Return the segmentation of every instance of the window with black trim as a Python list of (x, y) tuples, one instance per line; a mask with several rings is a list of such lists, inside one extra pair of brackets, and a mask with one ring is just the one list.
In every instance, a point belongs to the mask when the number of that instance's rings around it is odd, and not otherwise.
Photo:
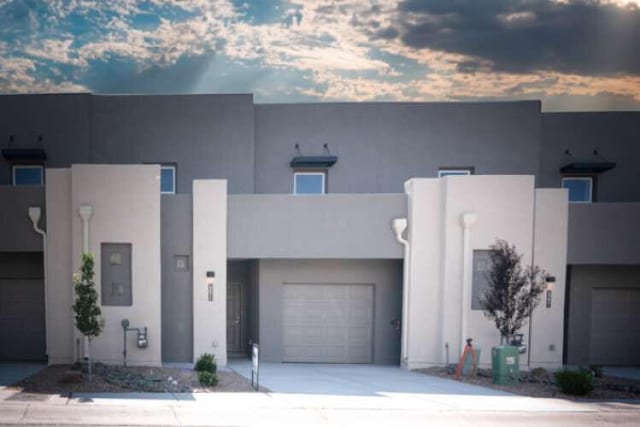
[(294, 172), (294, 195), (309, 195), (326, 194), (326, 172), (322, 171), (310, 172), (312, 171), (307, 171), (303, 172)]
[(41, 165), (12, 165), (12, 181), (14, 186), (42, 186), (44, 183), (44, 167)]
[(469, 167), (444, 167), (439, 169), (438, 174), (439, 178), (447, 176), (466, 176), (474, 174), (474, 169)]
[(161, 194), (175, 194), (176, 190), (176, 165), (161, 165)]
[(591, 203), (593, 200), (593, 196), (594, 178), (590, 176), (576, 176), (572, 177), (562, 177), (562, 188), (568, 189), (569, 193), (569, 202), (574, 203)]

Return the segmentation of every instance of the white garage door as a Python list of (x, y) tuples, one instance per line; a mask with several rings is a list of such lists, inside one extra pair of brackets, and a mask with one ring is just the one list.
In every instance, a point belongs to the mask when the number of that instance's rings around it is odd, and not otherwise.
[(373, 302), (374, 300), (373, 285), (369, 284), (283, 284), (283, 361), (288, 362), (351, 363), (372, 363)]
[(640, 365), (640, 289), (604, 288), (593, 288), (592, 293), (591, 332), (590, 341), (590, 363), (608, 365)]

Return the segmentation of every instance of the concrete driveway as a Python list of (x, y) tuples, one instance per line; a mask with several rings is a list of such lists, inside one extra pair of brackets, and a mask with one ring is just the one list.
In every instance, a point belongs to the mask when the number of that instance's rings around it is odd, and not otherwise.
[(6, 386), (29, 376), (46, 367), (45, 363), (14, 362), (13, 362), (0, 362), (0, 388)]
[[(377, 396), (398, 393), (441, 395), (509, 396), (511, 394), (491, 389), (425, 375), (405, 370), (395, 366), (322, 364), (286, 363), (261, 363), (259, 373), (260, 385), (276, 393), (353, 396)], [(251, 365), (249, 361), (230, 361), (229, 367), (247, 378), (251, 379)]]

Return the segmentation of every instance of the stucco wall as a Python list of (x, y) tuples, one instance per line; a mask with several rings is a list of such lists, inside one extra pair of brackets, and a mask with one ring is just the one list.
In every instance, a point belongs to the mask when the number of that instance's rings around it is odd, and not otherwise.
[(93, 206), (93, 215), (90, 222), (90, 250), (96, 258), (95, 280), (99, 296), (101, 287), (100, 243), (132, 243), (132, 288), (133, 306), (101, 306), (105, 322), (105, 328), (101, 335), (94, 340), (93, 351), (97, 360), (113, 363), (122, 363), (122, 350), (123, 331), (120, 323), (123, 318), (129, 319), (131, 327), (148, 327), (148, 345), (147, 349), (138, 349), (135, 344), (135, 334), (130, 333), (128, 337), (128, 361), (132, 364), (157, 365), (161, 363), (161, 261), (159, 167), (155, 165), (72, 165), (71, 172), (72, 261), (74, 272), (79, 270), (82, 250), (82, 223), (77, 211), (81, 205)]
[[(177, 193), (191, 193), (192, 179), (213, 178), (227, 178), (232, 193), (252, 193), (254, 184), (254, 107), (252, 94), (230, 95), (96, 95), (87, 94), (0, 95), (0, 148), (43, 148), (47, 155), (46, 166), (54, 168), (69, 167), (73, 164), (88, 163), (128, 164), (137, 163), (177, 163)], [(11, 168), (9, 162), (0, 156), (0, 185), (11, 184)], [(9, 142), (9, 136), (15, 137), (13, 142)]]
[[(80, 163), (89, 162), (91, 98), (90, 94), (22, 94), (18, 95), (0, 95), (0, 149), (9, 148), (43, 148), (47, 154), (46, 166), (54, 168), (68, 167), (73, 163)], [(0, 156), (0, 185), (10, 184), (12, 180), (10, 163)], [(9, 141), (10, 136), (14, 136), (14, 142)], [(37, 140), (42, 135), (42, 141)]]
[[(640, 155), (640, 112), (585, 112), (583, 113), (542, 113), (541, 148), (539, 186), (546, 187), (559, 187), (561, 183), (560, 167), (575, 161), (604, 161), (601, 157), (594, 155), (592, 150), (598, 150), (600, 155), (608, 161), (617, 163), (615, 168), (597, 176), (595, 200), (601, 202), (640, 202), (640, 186), (634, 184), (640, 181), (640, 169), (636, 166)], [(573, 157), (564, 154), (568, 148)]]
[[(226, 365), (227, 358), (226, 349), (226, 330), (227, 236), (227, 183), (223, 180), (194, 180), (193, 185), (193, 290), (194, 358), (198, 358), (201, 354), (206, 352), (214, 354), (220, 367)], [(206, 276), (208, 271), (213, 271), (215, 275), (213, 295), (213, 301), (208, 301), (208, 284)]]
[(255, 192), (260, 193), (293, 193), (293, 174), (288, 162), (296, 155), (295, 144), (300, 143), (300, 152), (304, 155), (327, 154), (322, 145), (327, 144), (332, 154), (338, 156), (338, 162), (328, 171), (328, 188), (330, 193), (401, 193), (406, 180), (413, 177), (436, 177), (439, 167), (474, 166), (478, 174), (536, 174), (538, 170), (540, 132), (540, 103), (536, 101), (476, 103), (336, 103), (255, 105), (256, 175)]
[(542, 296), (539, 306), (533, 311), (531, 323), (531, 339), (529, 352), (525, 355), (529, 359), (531, 367), (557, 368), (562, 365), (565, 303), (567, 251), (568, 217), (568, 191), (563, 189), (536, 189), (535, 197), (534, 263), (545, 270), (547, 274), (556, 277), (555, 285), (551, 292), (551, 308), (546, 307), (546, 291)]
[[(409, 337), (408, 368), (417, 368), (446, 362), (447, 356), (445, 345), (449, 345), (449, 362), (454, 362), (460, 355), (462, 344), (462, 310), (467, 310), (466, 336), (473, 338), (475, 343), (483, 349), (481, 363), (490, 364), (490, 348), (499, 343), (499, 335), (492, 322), (486, 318), (481, 310), (471, 310), (471, 304), (462, 308), (463, 254), (463, 230), (459, 220), (463, 213), (475, 213), (478, 221), (470, 229), (469, 250), (487, 249), (498, 239), (503, 239), (516, 246), (526, 265), (532, 262), (534, 239), (534, 176), (472, 176), (468, 177), (447, 177), (443, 179), (412, 179), (406, 185), (409, 202), (409, 238), (411, 245), (409, 265), (410, 289), (409, 323), (407, 327)], [(562, 228), (562, 221), (549, 219), (558, 213), (553, 210), (563, 203), (550, 195), (546, 204), (541, 200), (539, 207), (542, 221), (540, 231)], [(557, 269), (562, 259), (562, 247), (559, 251), (560, 259), (549, 261), (549, 267), (540, 262), (542, 268)], [(562, 280), (562, 272), (557, 274)]]
[(282, 287), (285, 282), (326, 284), (331, 283), (374, 283), (374, 314), (373, 361), (377, 364), (398, 364), (400, 353), (400, 338), (390, 322), (401, 317), (402, 280), (402, 264), (395, 260), (259, 260), (259, 305), (261, 360), (268, 362), (282, 362)]
[[(573, 265), (578, 264), (640, 264), (640, 227), (636, 224), (640, 216), (640, 203), (594, 203), (592, 204), (571, 204), (569, 208), (569, 236), (568, 263)], [(635, 187), (631, 185), (627, 187)]]
[(319, 196), (265, 195), (230, 195), (229, 200), (229, 258), (403, 258), (402, 247), (397, 243), (391, 230), (391, 222), (393, 218), (406, 216), (406, 197), (401, 194), (333, 195)]
[(46, 220), (45, 212), (44, 187), (17, 187), (0, 185), (0, 252), (30, 252), (34, 251), (41, 252), (43, 247), (42, 237), (36, 233), (33, 229), (32, 223), (28, 215), (28, 208), (32, 206), (42, 208), (42, 216), (40, 220), (40, 227), (45, 228)]
[(49, 364), (71, 363), (77, 359), (77, 348), (74, 342), (72, 308), (74, 291), (72, 283), (72, 236), (71, 185), (71, 169), (47, 169), (46, 174), (47, 185), (46, 189), (47, 221), (47, 245), (48, 257), (46, 290), (47, 294), (47, 333)]
[(229, 180), (229, 191), (233, 193), (253, 193), (254, 144), (254, 115), (252, 95), (160, 95), (148, 96), (129, 95), (125, 96), (93, 96), (91, 122), (92, 162), (103, 163), (177, 163), (177, 193), (191, 193), (193, 179), (204, 179), (223, 178)]

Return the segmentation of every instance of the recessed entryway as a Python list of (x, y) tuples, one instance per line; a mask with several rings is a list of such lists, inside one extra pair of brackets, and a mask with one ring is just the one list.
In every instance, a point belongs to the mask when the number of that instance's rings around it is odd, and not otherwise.
[(257, 262), (252, 260), (234, 260), (227, 263), (226, 305), (227, 359), (240, 358), (247, 358), (252, 344), (257, 341)]

